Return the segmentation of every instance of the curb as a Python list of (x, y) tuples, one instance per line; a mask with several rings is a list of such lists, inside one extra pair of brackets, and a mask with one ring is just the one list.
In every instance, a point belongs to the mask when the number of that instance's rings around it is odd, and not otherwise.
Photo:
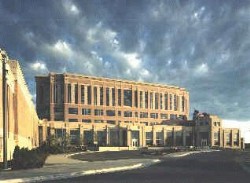
[(107, 173), (117, 172), (122, 171), (137, 169), (147, 167), (154, 164), (161, 162), (159, 159), (154, 159), (156, 160), (153, 160), (149, 163), (138, 163), (133, 165), (127, 166), (116, 167), (110, 168), (106, 168), (102, 169), (81, 171), (68, 173), (42, 176), (27, 178), (9, 179), (8, 179), (1, 181), (0, 182), (1, 183), (8, 183), (27, 182), (38, 182), (43, 181), (58, 180), (83, 176), (100, 174)]

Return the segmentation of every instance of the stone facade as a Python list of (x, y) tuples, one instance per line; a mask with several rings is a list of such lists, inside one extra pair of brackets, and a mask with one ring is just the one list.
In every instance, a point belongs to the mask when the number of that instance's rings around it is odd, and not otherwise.
[(39, 120), (37, 115), (35, 109), (31, 96), (28, 90), (27, 85), (25, 81), (18, 61), (8, 59), (8, 57), (5, 51), (1, 50), (0, 53), (0, 107), (0, 162), (4, 161), (3, 160), (3, 101), (2, 103), (3, 95), (2, 88), (3, 84), (2, 71), (2, 56), (7, 56), (7, 61), (6, 65), (7, 73), (6, 77), (7, 81), (6, 86), (6, 109), (5, 113), (7, 121), (7, 155), (8, 159), (12, 159), (13, 150), (16, 145), (18, 145), (21, 147), (25, 147), (32, 148), (38, 146), (38, 126)]

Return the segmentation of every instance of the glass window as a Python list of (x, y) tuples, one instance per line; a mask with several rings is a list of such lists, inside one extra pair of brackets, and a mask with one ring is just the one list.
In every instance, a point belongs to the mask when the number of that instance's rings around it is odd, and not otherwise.
[(91, 119), (82, 119), (82, 122), (87, 123), (91, 123)]
[(100, 105), (103, 105), (103, 87), (100, 87)]
[(78, 119), (68, 119), (69, 122), (78, 122)]
[(85, 108), (83, 108), (82, 111), (82, 115), (91, 115), (91, 109)]
[(118, 105), (121, 106), (121, 89), (118, 89)]
[(124, 117), (132, 117), (132, 111), (124, 111)]
[(110, 105), (109, 101), (110, 99), (109, 96), (110, 98), (109, 92), (109, 88), (106, 88), (106, 106), (109, 106)]
[(103, 116), (103, 110), (101, 109), (95, 109), (94, 112), (95, 116)]
[(150, 109), (153, 109), (153, 92), (150, 92)]
[(112, 91), (112, 106), (115, 106), (115, 88), (112, 88), (111, 93)]
[(143, 93), (144, 92), (140, 91), (140, 108), (143, 108)]
[(78, 114), (78, 108), (69, 108), (68, 110), (68, 114)]
[(159, 103), (159, 93), (155, 93), (155, 109), (158, 109)]
[(138, 107), (138, 91), (134, 91), (134, 103), (135, 107)]
[(151, 132), (146, 132), (146, 145), (151, 146), (153, 145), (153, 133)]
[(172, 105), (173, 107), (172, 102), (172, 94), (169, 95), (170, 99), (169, 97), (170, 103), (170, 110), (172, 110)]
[(145, 108), (148, 109), (148, 92), (145, 92)]
[(118, 111), (118, 116), (121, 116), (121, 111)]
[(128, 106), (132, 107), (132, 90), (127, 90), (129, 89), (125, 90), (124, 91), (124, 106)]
[(116, 124), (116, 121), (114, 120), (107, 120), (107, 123), (112, 124)]
[(102, 120), (94, 120), (94, 123), (104, 123), (104, 121)]
[(79, 85), (75, 84), (75, 103), (78, 104), (78, 86)]
[(148, 113), (146, 112), (140, 112), (140, 118), (148, 118)]
[(97, 87), (94, 87), (94, 105), (97, 105)]
[(177, 115), (175, 114), (170, 114), (170, 119), (177, 119)]
[(162, 114), (160, 114), (162, 120), (163, 119), (167, 119), (168, 118), (167, 114), (160, 113)]
[(186, 111), (185, 110), (185, 99), (183, 95), (182, 97), (182, 112)]
[(164, 95), (165, 99), (165, 110), (168, 110), (168, 94), (166, 94)]
[(157, 119), (158, 119), (158, 113), (150, 113), (150, 118)]
[(87, 91), (88, 95), (87, 93), (88, 99), (88, 103), (90, 106), (92, 102), (91, 101), (91, 94), (92, 94), (91, 90), (91, 86), (89, 86), (87, 87)]
[(163, 109), (163, 95), (164, 94), (160, 93), (160, 109)]
[(84, 104), (85, 102), (85, 96), (84, 89), (84, 85), (81, 85), (81, 104)]
[(178, 96), (174, 95), (174, 110), (177, 111), (177, 106), (178, 108), (177, 103), (177, 97)]
[(68, 103), (69, 103), (73, 102), (71, 100), (71, 84), (68, 84)]
[(107, 116), (115, 116), (115, 110), (107, 110), (106, 113)]

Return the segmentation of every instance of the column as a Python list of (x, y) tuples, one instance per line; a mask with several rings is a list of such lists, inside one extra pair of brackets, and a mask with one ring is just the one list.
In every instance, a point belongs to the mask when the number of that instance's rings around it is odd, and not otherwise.
[(167, 136), (167, 132), (166, 128), (163, 128), (163, 143), (165, 147), (166, 145)]
[(153, 145), (156, 146), (156, 133), (155, 128), (156, 127), (152, 126), (153, 140)]
[(129, 127), (127, 127), (127, 146), (129, 147), (133, 146), (131, 144), (131, 129), (130, 131)]

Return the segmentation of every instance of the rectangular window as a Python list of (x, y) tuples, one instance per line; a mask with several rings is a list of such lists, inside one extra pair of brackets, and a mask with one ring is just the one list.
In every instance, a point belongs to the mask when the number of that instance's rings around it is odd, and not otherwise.
[(237, 133), (235, 134), (234, 135), (233, 140), (234, 146), (238, 146), (239, 144), (239, 134)]
[(170, 110), (172, 110), (172, 95), (171, 93), (169, 97), (171, 98), (169, 98), (170, 102)]
[(160, 109), (163, 109), (163, 95), (164, 94), (160, 93)]
[(134, 91), (134, 106), (137, 107), (138, 107), (138, 91)]
[(158, 119), (158, 113), (150, 113), (150, 118), (157, 119)]
[(94, 123), (104, 123), (104, 121), (102, 120), (94, 120)]
[(68, 89), (68, 103), (71, 103), (72, 102), (71, 97), (71, 84), (68, 84), (67, 89), (68, 87), (67, 91)]
[(103, 87), (100, 87), (100, 105), (103, 105)]
[(75, 84), (75, 104), (78, 104), (78, 84)]
[(170, 119), (177, 119), (177, 115), (175, 114), (170, 114)]
[(148, 118), (148, 113), (146, 112), (140, 112), (140, 118)]
[(118, 116), (121, 116), (121, 111), (118, 111)]
[(164, 95), (165, 99), (165, 110), (168, 110), (168, 94), (166, 94)]
[(54, 103), (57, 103), (58, 102), (57, 98), (58, 100), (57, 92), (58, 88), (56, 82), (54, 85)]
[(95, 109), (94, 112), (95, 116), (103, 116), (103, 110), (101, 109)]
[(91, 100), (92, 95), (91, 86), (89, 86), (87, 87), (87, 91), (88, 95), (87, 93), (88, 99), (88, 105), (91, 105), (92, 101), (91, 103), (92, 98)]
[(84, 91), (85, 93), (84, 89), (84, 85), (81, 85), (81, 104), (84, 104), (85, 102), (85, 94)]
[(106, 106), (109, 106), (110, 103), (109, 102), (110, 98), (108, 97), (110, 97), (109, 92), (109, 88), (106, 88)]
[(118, 105), (121, 106), (121, 89), (118, 89)]
[(69, 108), (68, 110), (68, 114), (78, 114), (78, 108)]
[(107, 120), (107, 123), (110, 124), (116, 124), (116, 121), (114, 120)]
[(135, 117), (138, 117), (138, 112), (135, 112)]
[(177, 97), (178, 96), (174, 95), (174, 110), (177, 111)]
[(168, 119), (168, 115), (166, 114), (161, 113), (161, 115), (160, 113), (161, 119)]
[(78, 122), (78, 119), (68, 119), (69, 122)]
[(140, 91), (140, 108), (143, 108), (143, 93), (144, 92)]
[(124, 111), (124, 117), (132, 117), (132, 111)]
[(150, 109), (153, 109), (153, 92), (150, 92)]
[(128, 106), (132, 107), (132, 90), (124, 90), (124, 106)]
[(219, 132), (214, 132), (214, 145), (219, 145)]
[(155, 93), (155, 109), (158, 109), (159, 103), (159, 93)]
[(82, 111), (82, 115), (91, 115), (91, 109), (85, 108), (83, 108)]
[(94, 87), (94, 105), (97, 105), (97, 87)]
[(146, 132), (146, 145), (151, 146), (153, 145), (153, 133), (151, 132)]
[(107, 116), (115, 116), (115, 110), (107, 110), (106, 113)]
[(82, 119), (82, 122), (85, 123), (91, 123), (91, 119)]
[(183, 95), (182, 97), (182, 112), (186, 111), (185, 110), (185, 99)]
[(145, 92), (145, 108), (148, 109), (148, 92)]
[(112, 88), (111, 92), (112, 90), (112, 106), (115, 106), (115, 88)]

